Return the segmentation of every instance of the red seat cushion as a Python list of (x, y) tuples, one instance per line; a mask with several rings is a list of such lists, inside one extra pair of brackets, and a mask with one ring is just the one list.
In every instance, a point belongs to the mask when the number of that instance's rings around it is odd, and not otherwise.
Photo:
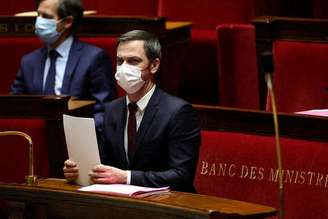
[[(299, 42), (287, 41), (276, 41), (274, 44), (273, 49), (275, 68), (273, 79), (277, 106), (277, 110), (281, 112), (291, 112), (307, 110), (317, 108), (328, 108), (328, 72), (327, 68), (328, 58), (328, 44), (322, 43)], [(271, 111), (271, 103), (269, 98), (268, 102), (267, 109)]]
[[(278, 207), (278, 179), (276, 169), (275, 139), (273, 137), (239, 133), (226, 132), (220, 131), (202, 131), (202, 140), (195, 182), (195, 187), (199, 193), (204, 194), (212, 195)], [(326, 158), (328, 151), (327, 142), (322, 142), (310, 141), (287, 138), (281, 138), (282, 153), (284, 174), (286, 219), (303, 218), (311, 219), (324, 218), (328, 213), (327, 205), (328, 205), (327, 193), (328, 183), (328, 174), (327, 170), (328, 162)]]

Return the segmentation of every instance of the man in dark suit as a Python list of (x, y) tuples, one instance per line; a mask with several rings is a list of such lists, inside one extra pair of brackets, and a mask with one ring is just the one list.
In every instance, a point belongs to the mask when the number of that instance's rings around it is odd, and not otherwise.
[[(117, 70), (115, 77), (119, 85), (127, 92), (127, 96), (114, 100), (106, 105), (104, 123), (104, 140), (100, 148), (100, 152), (102, 164), (93, 168), (90, 175), (94, 183), (120, 183), (154, 187), (170, 186), (174, 190), (194, 192), (193, 183), (200, 142), (200, 126), (198, 117), (192, 106), (179, 98), (167, 94), (156, 85), (154, 76), (160, 66), (161, 48), (157, 38), (145, 31), (131, 31), (121, 36), (118, 41), (117, 56)], [(67, 160), (64, 166), (64, 175), (69, 180), (77, 179), (78, 173), (77, 164), (73, 161)]]
[(103, 49), (81, 42), (73, 36), (74, 29), (83, 15), (83, 9), (80, 0), (41, 0), (38, 7), (38, 15), (35, 25), (35, 31), (39, 38), (45, 43), (44, 47), (36, 50), (24, 56), (21, 61), (21, 65), (14, 82), (11, 87), (11, 94), (32, 94), (55, 95), (68, 95), (83, 99), (91, 99), (96, 101), (94, 112), (97, 127), (102, 124), (104, 107), (104, 103), (115, 98), (116, 94), (115, 80), (112, 74), (110, 60)]

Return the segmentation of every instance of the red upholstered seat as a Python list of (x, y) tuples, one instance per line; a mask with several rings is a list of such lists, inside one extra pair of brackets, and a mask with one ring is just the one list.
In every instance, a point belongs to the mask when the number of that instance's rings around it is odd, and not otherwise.
[(167, 17), (168, 21), (189, 21), (193, 23), (190, 51), (187, 58), (187, 62), (182, 64), (187, 66), (183, 78), (185, 84), (182, 89), (184, 97), (195, 103), (218, 104), (218, 84), (217, 71), (218, 67), (217, 62), (217, 40), (215, 28), (218, 24), (227, 23), (247, 23), (254, 16), (254, 0), (242, 0), (238, 1), (220, 0), (209, 0), (205, 1), (199, 0), (184, 1), (168, 0), (159, 0), (158, 15)]
[[(202, 140), (195, 182), (195, 186), (198, 193), (212, 195), (262, 204), (271, 206), (278, 207), (278, 189), (276, 169), (276, 160), (274, 138), (266, 136), (218, 131), (202, 131)], [(281, 138), (283, 161), (285, 193), (285, 219), (305, 218), (310, 219), (325, 218), (328, 214), (327, 204), (328, 205), (327, 193), (328, 183), (328, 173), (327, 171), (328, 161), (326, 157), (328, 152), (327, 143), (322, 142), (301, 140), (286, 138)]]
[[(322, 43), (299, 42), (285, 41), (278, 41), (274, 43), (273, 50), (275, 66), (275, 71), (273, 80), (274, 84), (277, 107), (277, 110), (281, 112), (293, 112), (307, 110), (317, 108), (328, 108), (328, 71), (327, 67), (328, 59), (328, 44)], [(267, 110), (271, 110), (271, 104), (270, 99), (268, 99)]]
[(123, 1), (119, 0), (105, 0), (107, 1), (101, 0), (85, 0), (83, 1), (85, 10), (95, 10), (99, 13), (97, 14), (116, 15), (141, 16), (150, 16), (154, 17), (157, 16), (157, 0), (127, 0)]
[[(46, 124), (45, 120), (39, 119), (22, 119), (0, 118), (0, 131), (20, 131), (24, 132), (29, 135), (32, 139), (33, 143), (34, 167), (35, 174), (41, 177), (49, 177), (48, 160), (48, 153), (46, 139)], [(17, 136), (0, 136), (0, 147), (1, 151), (0, 156), (0, 166), (1, 170), (0, 179), (1, 182), (24, 182), (26, 174), (28, 176), (28, 143), (23, 137)]]
[(254, 26), (249, 24), (221, 24), (217, 26), (218, 46), (218, 58), (219, 68), (218, 72), (219, 78), (219, 95), (220, 105), (223, 106), (254, 109), (259, 109), (259, 90), (258, 77), (256, 53), (255, 36)]
[(0, 37), (0, 46), (1, 50), (6, 52), (0, 53), (0, 58), (1, 62), (6, 64), (2, 65), (1, 73), (0, 88), (0, 94), (9, 94), (10, 90), (10, 86), (14, 80), (20, 65), (20, 61), (23, 55), (28, 53), (41, 46), (40, 41), (35, 37)]

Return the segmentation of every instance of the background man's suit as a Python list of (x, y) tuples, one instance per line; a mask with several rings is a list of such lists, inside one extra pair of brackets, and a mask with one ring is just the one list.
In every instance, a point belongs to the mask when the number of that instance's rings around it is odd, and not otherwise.
[[(111, 69), (111, 63), (109, 58), (102, 49), (80, 41), (76, 39), (74, 39), (68, 58), (61, 90), (61, 94), (73, 96), (83, 99), (92, 99), (97, 101), (94, 110), (95, 119), (97, 125), (102, 124), (102, 114), (104, 107), (104, 103), (115, 98), (116, 96), (116, 87), (114, 78)], [(43, 78), (45, 62), (47, 55), (47, 47), (43, 47), (32, 52), (26, 55), (22, 58), (21, 65), (14, 82), (11, 87), (12, 94), (42, 94), (43, 86)]]
[(194, 191), (193, 184), (194, 175), (197, 161), (200, 141), (200, 126), (198, 117), (191, 105), (180, 99), (172, 96), (157, 88), (156, 88), (145, 110), (144, 115), (137, 133), (137, 138), (136, 140), (137, 148), (133, 158), (129, 163), (127, 160), (124, 148), (124, 130), (127, 112), (126, 97), (122, 97), (107, 104), (105, 108), (104, 127), (104, 138), (100, 148), (102, 163), (106, 165), (110, 165), (125, 170), (131, 170), (131, 184), (136, 185), (156, 187), (169, 186), (174, 190), (185, 191)]

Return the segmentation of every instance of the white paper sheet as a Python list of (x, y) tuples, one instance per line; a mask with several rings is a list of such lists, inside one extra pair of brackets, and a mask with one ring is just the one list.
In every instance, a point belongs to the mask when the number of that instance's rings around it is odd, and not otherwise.
[(94, 192), (96, 193), (114, 195), (124, 196), (135, 197), (145, 197), (156, 194), (163, 194), (169, 192), (169, 187), (151, 188), (153, 187), (144, 187), (132, 185), (120, 184), (94, 184), (89, 186), (88, 186), (77, 189), (80, 191)]
[(98, 148), (95, 127), (94, 119), (90, 118), (86, 118), (70, 116), (64, 114), (63, 117), (64, 129), (69, 159), (75, 162), (77, 162), (79, 170), (79, 177), (76, 182), (77, 184), (85, 186), (91, 184), (88, 174), (94, 166), (100, 164), (99, 150)]
[(295, 112), (297, 114), (301, 114), (312, 115), (317, 116), (328, 117), (328, 109), (312, 109), (314, 110), (309, 110), (305, 111)]

